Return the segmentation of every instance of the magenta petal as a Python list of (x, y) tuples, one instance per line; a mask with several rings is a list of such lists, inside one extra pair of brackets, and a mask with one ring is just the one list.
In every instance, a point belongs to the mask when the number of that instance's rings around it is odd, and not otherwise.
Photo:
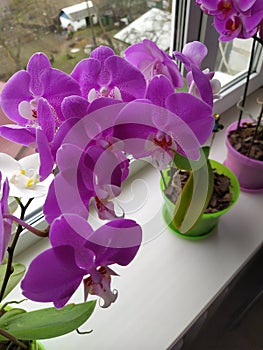
[(0, 209), (0, 262), (1, 264), (7, 251), (7, 249), (11, 236), (12, 223), (10, 220), (6, 220), (3, 218), (3, 214)]
[(146, 97), (150, 100), (156, 105), (161, 107), (165, 107), (165, 101), (166, 99), (170, 94), (174, 92), (173, 86), (172, 85), (169, 79), (162, 75), (158, 76), (155, 76), (150, 82), (147, 89)]
[(83, 97), (74, 95), (75, 96), (70, 96), (65, 98), (63, 101), (61, 106), (63, 115), (64, 115), (65, 119), (73, 118), (77, 118), (79, 119), (87, 115), (88, 105), (89, 107), (89, 103), (86, 98), (85, 100)]
[(39, 125), (41, 128), (43, 133), (46, 135), (48, 142), (52, 142), (54, 137), (55, 131), (55, 119), (54, 112), (51, 106), (46, 99), (42, 98), (40, 98), (38, 102), (37, 110), (38, 116), (38, 121)]
[[(1, 207), (2, 213), (4, 214), (8, 214), (9, 212), (8, 200), (9, 196), (9, 188), (10, 190), (8, 179), (6, 178), (3, 184), (2, 189)], [(0, 183), (1, 185), (1, 181)]]
[(75, 263), (74, 251), (72, 247), (66, 246), (60, 246), (58, 247), (52, 248), (45, 251), (39, 255), (32, 261), (24, 278), (21, 283), (23, 295), (34, 301), (43, 302), (53, 302), (56, 307), (60, 308), (64, 306), (78, 287), (82, 280), (82, 279), (86, 272), (78, 267)]
[(51, 67), (50, 61), (49, 60), (47, 56), (43, 53), (39, 52), (40, 53), (36, 53), (28, 60), (27, 70), (31, 77), (30, 84), (30, 89), (34, 95), (39, 96), (41, 96), (43, 92), (43, 86), (39, 79), (42, 72), (46, 69)]
[(90, 58), (91, 59), (85, 59), (79, 62), (75, 67), (71, 74), (72, 77), (78, 82), (81, 89), (81, 94), (86, 100), (89, 92), (92, 88), (99, 89), (99, 77), (101, 69), (101, 64), (98, 60)]
[(111, 73), (111, 79), (110, 86), (111, 88), (118, 87), (121, 93), (122, 100), (126, 102), (133, 100), (135, 98), (143, 98), (145, 93), (146, 82), (142, 73), (134, 67), (128, 62), (122, 58), (118, 56), (113, 56), (108, 58), (105, 62), (105, 66), (107, 70)]
[(54, 107), (58, 117), (61, 120), (65, 120), (61, 110), (61, 104), (66, 96), (75, 95), (81, 95), (80, 87), (76, 81), (69, 75), (57, 69), (49, 68), (50, 69), (45, 69), (40, 78), (41, 82), (44, 87), (44, 91), (42, 97), (46, 98), (50, 104)]
[(207, 55), (208, 51), (207, 46), (202, 43), (197, 41), (193, 41), (193, 42), (186, 44), (181, 52), (189, 58), (191, 59), (192, 63), (199, 67), (200, 67), (201, 64), (203, 60)]
[(5, 138), (9, 140), (26, 146), (35, 147), (36, 145), (36, 129), (32, 127), (24, 127), (17, 125), (9, 124), (11, 125), (6, 125), (0, 126), (0, 135)]
[(108, 265), (114, 263), (124, 266), (128, 265), (134, 258), (140, 246), (142, 238), (142, 229), (135, 221), (127, 219), (116, 219), (109, 222), (99, 228), (89, 237), (89, 241), (86, 243), (86, 247), (92, 250), (96, 255), (96, 265)]
[[(121, 180), (122, 174), (119, 160), (111, 150), (107, 149), (103, 150), (101, 147), (91, 146), (87, 151), (87, 158), (92, 165), (93, 162), (95, 166), (91, 168), (93, 172), (93, 176), (97, 178), (96, 182), (99, 187), (104, 185), (111, 184), (117, 186), (121, 186)], [(92, 164), (90, 160), (93, 160)], [(104, 170), (107, 169), (107, 171)]]
[(201, 100), (194, 96), (187, 93), (182, 92), (170, 95), (167, 99), (167, 108), (176, 115), (177, 115), (191, 128), (194, 137), (196, 137), (201, 145), (205, 143), (210, 136), (214, 125), (214, 119), (212, 115), (212, 108)]
[[(56, 154), (62, 143), (68, 134), (68, 133), (74, 126), (79, 120), (79, 118), (68, 118), (70, 119), (66, 119), (59, 128), (56, 134), (55, 135), (51, 148), (51, 149), (54, 159), (56, 158)], [(74, 144), (74, 140), (72, 140), (73, 145)]]
[(169, 55), (167, 55), (164, 51), (160, 50), (158, 46), (152, 41), (148, 39), (144, 39), (143, 42), (132, 45), (127, 49), (125, 50), (124, 55), (127, 60), (141, 71), (145, 77), (147, 81), (150, 81), (154, 75), (165, 74), (173, 84), (175, 88), (183, 86), (183, 78), (176, 64)]
[(1, 95), (1, 107), (4, 112), (8, 117), (10, 119), (18, 123), (18, 124), (25, 125), (28, 121), (19, 114), (18, 108), (19, 104), (23, 101), (29, 101), (33, 98), (29, 90), (30, 79), (30, 75), (25, 71), (19, 71), (13, 75), (4, 86)]
[(43, 208), (43, 212), (45, 216), (45, 220), (50, 224), (58, 217), (61, 215), (61, 210), (58, 203), (56, 196), (56, 193), (54, 187), (54, 181), (56, 180), (59, 175), (53, 180), (53, 181), (49, 187), (49, 189)]
[(90, 57), (98, 60), (101, 62), (103, 62), (109, 57), (114, 55), (114, 51), (109, 47), (101, 45), (102, 46), (100, 46), (92, 51), (90, 55)]
[[(8, 245), (10, 241), (11, 236), (12, 224), (11, 220), (7, 219), (4, 219), (3, 215), (5, 215), (9, 214), (8, 200), (9, 192), (9, 184), (7, 178), (0, 189), (1, 190), (2, 190), (2, 195), (0, 203), (0, 263), (2, 262), (4, 257), (7, 250)], [(1, 177), (0, 179), (0, 187), (1, 185)]]
[(64, 245), (68, 245), (75, 248), (82, 247), (86, 241), (89, 235), (93, 234), (93, 230), (87, 221), (78, 215), (72, 214), (65, 214), (55, 220), (52, 224), (50, 230), (50, 241), (53, 247)]
[(41, 181), (42, 181), (48, 177), (52, 172), (54, 164), (54, 160), (52, 156), (50, 148), (47, 137), (46, 136), (42, 131), (41, 129), (36, 129), (36, 136), (37, 148), (39, 153), (40, 159), (40, 166), (39, 173)]
[(192, 69), (192, 71), (193, 79), (199, 91), (200, 95), (203, 100), (204, 101), (212, 107), (213, 105), (213, 96), (212, 89), (209, 78), (197, 67), (193, 66)]
[[(222, 21), (216, 17), (214, 19), (214, 25), (216, 30), (217, 30), (220, 35), (219, 40), (224, 41), (230, 41), (239, 36), (240, 33), (242, 28), (241, 21), (239, 17), (230, 18), (226, 21)], [(235, 21), (239, 22), (239, 25), (238, 25), (234, 23)]]
[(242, 12), (246, 12), (248, 10), (257, 2), (259, 3), (261, 1), (257, 0), (238, 0), (237, 4), (239, 8)]
[(46, 219), (49, 224), (56, 218), (62, 214), (71, 213), (79, 215), (87, 219), (89, 212), (88, 203), (93, 193), (88, 192), (85, 186), (78, 185), (77, 171), (73, 171), (76, 169), (70, 169), (57, 175), (49, 188), (48, 194), (45, 203), (43, 207), (43, 211)]
[(199, 0), (198, 3), (200, 2), (205, 8), (211, 11), (215, 11), (217, 8), (219, 0)]
[(97, 110), (101, 108), (103, 108), (112, 105), (124, 103), (121, 101), (116, 99), (105, 97), (101, 97), (96, 99), (89, 104), (88, 111), (89, 114), (96, 111)]
[(88, 236), (92, 234), (93, 230), (86, 220), (81, 217), (77, 215), (71, 214), (65, 214), (54, 221), (51, 226), (50, 231), (50, 241), (53, 247), (66, 245), (74, 248), (75, 254), (75, 260), (76, 264), (79, 268), (83, 268), (87, 270), (93, 269), (93, 264), (95, 260), (94, 252), (84, 248), (84, 245)]
[[(129, 47), (124, 51), (124, 55), (128, 62), (129, 62), (139, 69), (147, 78), (148, 79), (150, 79), (151, 72), (150, 72), (152, 61), (153, 63), (153, 57), (150, 49), (149, 51), (146, 46), (141, 42), (142, 43), (138, 43), (134, 44)], [(159, 60), (163, 59), (162, 58), (162, 56), (157, 50), (156, 55), (159, 55)]]

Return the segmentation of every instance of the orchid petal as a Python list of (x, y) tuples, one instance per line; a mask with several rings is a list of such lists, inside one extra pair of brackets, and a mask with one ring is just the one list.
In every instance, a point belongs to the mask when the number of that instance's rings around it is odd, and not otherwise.
[(7, 177), (13, 176), (12, 175), (13, 173), (18, 170), (21, 170), (22, 168), (21, 164), (19, 162), (9, 155), (5, 153), (0, 153), (0, 168), (2, 173)]
[(98, 282), (93, 280), (91, 276), (87, 278), (84, 280), (84, 284), (85, 300), (87, 300), (88, 295), (96, 295), (103, 299), (104, 303), (103, 305), (99, 305), (103, 308), (108, 308), (112, 303), (116, 301), (118, 294), (119, 293), (115, 290), (111, 291), (110, 285), (111, 283), (111, 275), (116, 275), (110, 268), (102, 266), (98, 271), (101, 277)]
[(40, 158), (40, 168), (39, 173), (41, 181), (45, 180), (52, 172), (54, 165), (54, 160), (52, 156), (51, 151), (47, 137), (41, 129), (37, 129), (36, 132), (37, 132), (36, 137), (37, 146)]
[(5, 138), (11, 141), (13, 141), (20, 144), (31, 147), (35, 147), (36, 144), (35, 139), (36, 141), (36, 137), (35, 135), (36, 129), (32, 127), (23, 127), (18, 125), (14, 125), (10, 124), (11, 125), (4, 125), (0, 126), (0, 135)]
[[(212, 115), (212, 110), (210, 106), (199, 99), (192, 95), (187, 93), (182, 92), (180, 93), (176, 93), (171, 95), (167, 98), (166, 105), (169, 110), (180, 117), (191, 129), (201, 145), (205, 143), (211, 134), (213, 127), (214, 123), (214, 119)], [(178, 135), (184, 135), (179, 133), (178, 133)]]
[(147, 89), (146, 98), (147, 98), (157, 105), (163, 107), (165, 106), (165, 101), (168, 95), (169, 95), (174, 92), (174, 91), (173, 87), (169, 79), (164, 76), (160, 75), (162, 76), (155, 76), (151, 81)]
[(88, 204), (92, 194), (87, 189), (87, 188), (79, 183), (78, 178), (74, 169), (70, 169), (58, 174), (53, 181), (49, 188), (46, 200), (43, 207), (43, 211), (47, 222), (50, 223), (56, 218), (62, 214), (70, 213), (79, 215), (87, 219), (89, 212)]
[(191, 61), (197, 66), (200, 67), (201, 63), (206, 56), (207, 56), (208, 50), (205, 44), (202, 43), (198, 41), (192, 41), (194, 42), (187, 43), (183, 48), (182, 53), (192, 60)]
[(74, 95), (75, 96), (70, 96), (65, 98), (63, 101), (61, 106), (63, 115), (64, 115), (65, 119), (73, 118), (77, 118), (79, 119), (87, 115), (88, 105), (89, 107), (89, 102), (85, 99), (83, 97)]
[(7, 179), (3, 182), (3, 186), (0, 181), (0, 190), (2, 186), (2, 193), (2, 194), (0, 202), (0, 262), (2, 262), (6, 252), (11, 236), (12, 227), (12, 223), (10, 219), (6, 219), (2, 216), (10, 214), (9, 213), (8, 201), (9, 193), (9, 184)]
[(48, 68), (50, 69), (45, 69), (41, 75), (40, 80), (44, 87), (44, 91), (42, 97), (46, 98), (50, 104), (54, 107), (58, 117), (61, 120), (65, 120), (61, 110), (61, 104), (63, 100), (66, 96), (73, 95), (81, 95), (80, 88), (78, 84), (72, 77), (67, 74), (63, 72), (53, 68)]
[[(23, 295), (32, 300), (40, 302), (53, 302), (56, 307), (59, 308), (63, 307), (73, 294), (80, 284), (85, 273), (86, 272), (78, 267), (75, 262), (75, 258), (74, 249), (69, 246), (57, 246), (59, 247), (52, 248), (45, 251), (36, 257), (31, 263), (24, 278), (21, 283)], [(48, 267), (46, 266), (51, 266), (52, 273)]]
[(140, 246), (142, 238), (142, 231), (140, 226), (135, 221), (127, 219), (116, 219), (109, 222), (99, 228), (91, 235), (89, 237), (86, 247), (92, 250), (96, 255), (96, 263), (99, 265), (108, 265), (115, 263), (124, 266), (128, 265), (134, 258)]
[(34, 95), (39, 96), (41, 96), (43, 92), (43, 86), (40, 80), (40, 76), (42, 72), (46, 69), (50, 68), (51, 66), (50, 62), (47, 56), (43, 53), (39, 52), (32, 55), (28, 62), (27, 67), (27, 71), (30, 75), (31, 76), (30, 85), (30, 89)]
[(27, 120), (20, 115), (18, 108), (20, 102), (24, 100), (29, 102), (33, 98), (29, 90), (30, 76), (28, 72), (24, 71), (19, 71), (13, 75), (4, 86), (1, 95), (1, 107), (3, 111), (8, 117), (11, 120), (23, 125), (27, 124)]
[(91, 59), (85, 59), (79, 62), (75, 67), (71, 74), (72, 77), (78, 82), (81, 89), (81, 93), (84, 98), (86, 99), (88, 95), (89, 92), (92, 88), (99, 89), (99, 85), (98, 81), (101, 68), (101, 64), (98, 60), (90, 58)]
[(176, 64), (171, 57), (167, 55), (164, 51), (160, 50), (155, 43), (148, 39), (144, 39), (141, 43), (137, 43), (131, 46), (124, 51), (124, 55), (127, 61), (128, 61), (141, 71), (145, 77), (145, 79), (149, 82), (153, 77), (155, 75), (163, 74), (167, 76), (172, 83), (175, 88), (182, 87), (184, 83), (183, 78)]
[(90, 104), (88, 108), (88, 112), (89, 114), (101, 108), (105, 108), (106, 107), (114, 104), (118, 104), (123, 103), (123, 102), (117, 99), (109, 98), (105, 97), (101, 97), (93, 100)]
[(51, 106), (46, 99), (42, 98), (40, 98), (38, 104), (37, 111), (38, 109), (38, 119), (39, 127), (40, 125), (42, 131), (46, 136), (48, 142), (52, 142), (54, 138), (55, 130), (55, 119), (54, 112)]
[(53, 222), (50, 228), (50, 241), (53, 247), (65, 245), (71, 246), (75, 248), (83, 247), (85, 243), (88, 238), (93, 232), (92, 228), (86, 220), (78, 215), (74, 214), (64, 214), (53, 221)]
[(33, 154), (23, 158), (18, 161), (9, 156), (5, 154), (0, 154), (0, 167), (4, 175), (9, 179), (10, 183), (10, 196), (30, 198), (36, 197), (40, 197), (46, 194), (48, 190), (50, 179), (46, 179), (48, 180), (40, 183), (38, 177), (40, 163), (38, 154)]
[(244, 12), (248, 11), (256, 2), (260, 2), (256, 0), (238, 0), (238, 6), (241, 11)]
[(105, 67), (111, 74), (111, 81), (109, 86), (112, 88), (118, 87), (120, 91), (121, 95), (123, 101), (129, 101), (135, 98), (143, 98), (144, 96), (146, 86), (146, 82), (142, 73), (138, 70), (133, 67), (130, 63), (126, 61), (122, 58), (118, 56), (113, 56), (108, 58), (105, 62)]
[(104, 62), (107, 58), (115, 55), (113, 50), (109, 47), (101, 45), (102, 46), (100, 46), (92, 51), (90, 57), (99, 60), (100, 62)]
[(77, 215), (71, 214), (65, 214), (54, 221), (51, 226), (50, 231), (50, 241), (53, 247), (62, 246), (70, 246), (74, 248), (76, 265), (81, 268), (88, 270), (93, 268), (93, 264), (95, 260), (95, 256), (93, 252), (87, 249), (84, 249), (84, 245), (89, 235), (93, 233), (93, 231), (91, 227), (86, 220), (81, 217)]
[(192, 69), (193, 78), (196, 85), (199, 91), (200, 95), (204, 102), (205, 102), (211, 106), (212, 108), (213, 104), (213, 99), (212, 88), (209, 80), (203, 72), (197, 67), (193, 66)]

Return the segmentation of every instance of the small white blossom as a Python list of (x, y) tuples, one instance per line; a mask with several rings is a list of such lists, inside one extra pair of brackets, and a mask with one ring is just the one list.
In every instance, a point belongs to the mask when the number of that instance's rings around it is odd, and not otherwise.
[(2, 174), (3, 180), (8, 177), (10, 188), (10, 196), (19, 197), (19, 198), (24, 197), (28, 198), (37, 197), (41, 197), (47, 193), (50, 182), (50, 177), (41, 183), (39, 177), (39, 172), (40, 162), (38, 154), (33, 154), (25, 157), (18, 161), (8, 155), (4, 153), (0, 153), (0, 167)]

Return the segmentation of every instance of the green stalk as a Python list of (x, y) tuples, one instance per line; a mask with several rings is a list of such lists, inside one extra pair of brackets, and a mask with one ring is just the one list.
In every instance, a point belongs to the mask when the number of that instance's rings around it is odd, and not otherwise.
[[(23, 227), (19, 224), (18, 226), (13, 240), (11, 246), (9, 246), (7, 250), (8, 252), (8, 258), (5, 276), (4, 277), (3, 283), (1, 287), (0, 294), (0, 303), (2, 300), (5, 292), (9, 279), (13, 272), (13, 268), (12, 266), (15, 249), (20, 235), (23, 230)], [(24, 221), (25, 214), (28, 207), (31, 202), (32, 202), (33, 198), (30, 198), (26, 204), (24, 206), (23, 203), (19, 200), (21, 199), (16, 198), (21, 209), (20, 219)]]

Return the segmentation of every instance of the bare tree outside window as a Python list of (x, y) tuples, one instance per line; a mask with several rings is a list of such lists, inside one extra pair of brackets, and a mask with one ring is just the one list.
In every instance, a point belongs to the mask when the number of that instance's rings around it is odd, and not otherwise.
[(24, 69), (29, 57), (36, 51), (42, 51), (47, 54), (55, 68), (59, 68), (69, 73), (77, 62), (84, 58), (89, 56), (91, 50), (95, 47), (101, 45), (106, 45), (112, 47), (118, 55), (131, 43), (127, 42), (122, 42), (114, 38), (115, 34), (154, 7), (157, 7), (166, 13), (170, 9), (172, 0), (167, 1), (153, 0), (95, 0), (91, 1), (92, 7), (87, 10), (91, 12), (85, 18), (85, 26), (78, 30), (74, 31), (72, 35), (68, 36), (65, 28), (62, 28), (60, 19), (59, 17), (62, 9), (81, 3), (81, 0), (58, 0), (54, 2), (53, 0), (1, 0), (0, 5), (0, 81), (5, 81), (17, 70)]

